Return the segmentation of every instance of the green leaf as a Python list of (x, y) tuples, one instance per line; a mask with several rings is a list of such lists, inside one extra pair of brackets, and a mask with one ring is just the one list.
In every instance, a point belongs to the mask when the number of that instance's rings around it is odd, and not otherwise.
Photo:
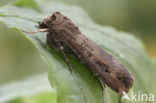
[(45, 73), (43, 74), (32, 76), (28, 78), (12, 82), (6, 84), (2, 86), (0, 86), (0, 103), (32, 103), (56, 103), (56, 91), (52, 88), (51, 88), (50, 84), (47, 79), (47, 74)]
[(19, 1), (14, 3), (15, 6), (24, 7), (26, 7), (34, 9), (38, 11), (39, 11), (39, 10), (38, 6), (34, 0), (21, 0)]
[(42, 92), (35, 95), (31, 96), (20, 97), (13, 100), (8, 103), (56, 103), (56, 94), (55, 94), (51, 92)]
[[(54, 11), (59, 11), (71, 18), (79, 27), (83, 34), (85, 35), (96, 43), (101, 47), (106, 50), (124, 64), (127, 69), (133, 74), (134, 78), (134, 84), (129, 94), (130, 96), (131, 91), (136, 93), (140, 92), (145, 93), (156, 93), (154, 84), (156, 84), (153, 79), (150, 78), (155, 78), (155, 74), (156, 70), (155, 60), (152, 60), (147, 54), (144, 47), (140, 41), (140, 40), (127, 33), (117, 31), (112, 28), (108, 27), (104, 27), (94, 23), (84, 11), (78, 7), (72, 6), (67, 6), (59, 2), (53, 2), (40, 0), (32, 1), (34, 0), (29, 0), (30, 5), (32, 3), (31, 7), (29, 7), (25, 0), (23, 0), (11, 5), (8, 5), (0, 9), (0, 20), (4, 23), (10, 28), (16, 29), (22, 34), (29, 40), (31, 41), (34, 46), (38, 49), (42, 57), (49, 67), (49, 80), (53, 88), (55, 88), (57, 92), (57, 102), (60, 103), (104, 103), (102, 102), (109, 103), (118, 103), (118, 95), (113, 91), (107, 87), (103, 92), (97, 80), (96, 79), (85, 66), (80, 63), (76, 58), (71, 55), (68, 55), (73, 68), (73, 73), (71, 74), (61, 54), (57, 52), (53, 49), (48, 47), (46, 43), (46, 33), (38, 33), (34, 35), (24, 33), (20, 31), (21, 29), (27, 31), (34, 31), (38, 29), (34, 27), (36, 26), (38, 21), (42, 21), (46, 16), (51, 15)], [(124, 101), (127, 102), (133, 103), (133, 101)]]

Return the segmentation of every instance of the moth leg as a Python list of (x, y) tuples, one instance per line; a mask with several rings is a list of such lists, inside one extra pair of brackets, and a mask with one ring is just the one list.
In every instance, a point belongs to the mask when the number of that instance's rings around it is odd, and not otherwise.
[(72, 68), (71, 64), (70, 64), (68, 59), (66, 55), (66, 52), (65, 52), (67, 48), (63, 46), (65, 45), (61, 44), (61, 40), (60, 42), (57, 38), (55, 38), (54, 34), (52, 34), (48, 33), (47, 36), (47, 44), (51, 47), (55, 49), (56, 51), (60, 51), (62, 53), (66, 63), (67, 64), (69, 68), (71, 73), (72, 73)]
[(48, 33), (47, 36), (47, 44), (51, 47), (55, 49), (57, 51), (61, 51), (59, 49), (58, 42), (61, 42), (57, 40), (53, 35), (53, 34)]
[(122, 103), (122, 96), (119, 95), (118, 102), (118, 103)]
[(72, 67), (67, 56), (66, 57), (66, 53), (65, 53), (63, 45), (62, 46), (59, 42), (58, 45), (59, 49), (63, 55), (64, 58), (66, 63), (67, 63), (67, 64), (69, 68), (71, 73), (72, 73)]
[(106, 86), (104, 82), (100, 79), (98, 78), (100, 84), (103, 91), (105, 90), (103, 89), (107, 87)]
[(104, 89), (105, 87), (106, 89), (106, 85), (105, 82), (100, 79), (99, 80), (102, 85)]
[(106, 89), (106, 86), (104, 82), (98, 77), (100, 75), (96, 73), (94, 74), (93, 74), (96, 78), (98, 81), (100, 85), (102, 90), (104, 90), (105, 87)]
[(70, 47), (64, 44), (61, 45), (64, 47), (64, 52), (68, 54), (75, 55), (73, 51), (69, 48)]

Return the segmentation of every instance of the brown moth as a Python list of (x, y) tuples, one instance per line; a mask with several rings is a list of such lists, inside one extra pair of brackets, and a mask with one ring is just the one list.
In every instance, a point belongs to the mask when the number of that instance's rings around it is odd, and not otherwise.
[[(65, 60), (71, 71), (72, 73), (72, 68), (70, 64), (66, 55), (66, 53), (71, 52), (83, 63), (88, 67), (93, 74), (97, 75), (100, 80), (102, 80), (105, 84), (116, 92), (121, 95), (125, 92), (127, 93), (132, 86), (133, 82), (133, 78), (132, 76), (120, 62), (111, 55), (97, 45), (92, 41), (82, 34), (78, 27), (72, 22), (73, 21), (59, 12), (56, 12), (51, 15), (53, 16), (49, 16), (39, 23), (39, 28), (41, 29), (37, 32), (42, 32), (47, 31), (47, 42), (49, 46), (61, 52), (65, 58)], [(35, 32), (27, 32), (30, 33), (37, 33)]]

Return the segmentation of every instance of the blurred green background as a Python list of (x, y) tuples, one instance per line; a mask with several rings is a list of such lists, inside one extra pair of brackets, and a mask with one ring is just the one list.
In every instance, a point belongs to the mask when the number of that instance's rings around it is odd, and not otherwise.
[[(107, 26), (111, 26), (119, 30), (131, 33), (141, 39), (145, 45), (146, 48), (150, 56), (155, 58), (156, 56), (156, 0), (59, 0), (69, 5), (74, 5), (81, 6), (96, 23)], [(39, 53), (37, 52), (36, 48), (33, 47), (29, 40), (27, 40), (15, 30), (11, 30), (6, 27), (5, 25), (1, 24), (0, 25), (0, 79), (0, 85), (8, 82), (14, 80), (19, 80), (31, 75), (47, 72), (47, 66), (40, 57), (38, 57)], [(11, 2), (16, 1), (14, 0), (0, 0), (0, 7), (1, 7)], [(6, 77), (7, 74), (7, 79)]]

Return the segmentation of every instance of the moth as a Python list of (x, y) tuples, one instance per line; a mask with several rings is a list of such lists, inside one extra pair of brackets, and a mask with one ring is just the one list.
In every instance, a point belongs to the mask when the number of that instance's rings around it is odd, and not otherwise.
[[(127, 93), (132, 86), (133, 82), (133, 77), (130, 72), (128, 72), (122, 63), (121, 63), (111, 55), (92, 41), (84, 35), (82, 34), (77, 25), (73, 23), (73, 21), (59, 12), (55, 12), (50, 16), (46, 17), (42, 22), (39, 22), (39, 26), (40, 30), (36, 32), (47, 32), (47, 43), (49, 46), (62, 53), (69, 68), (72, 73), (72, 67), (66, 55), (67, 53), (71, 53), (75, 55), (78, 59), (88, 67), (93, 74), (98, 76), (99, 79), (109, 87), (116, 92), (122, 96), (123, 92)], [(37, 33), (35, 32), (26, 32), (29, 33)]]

